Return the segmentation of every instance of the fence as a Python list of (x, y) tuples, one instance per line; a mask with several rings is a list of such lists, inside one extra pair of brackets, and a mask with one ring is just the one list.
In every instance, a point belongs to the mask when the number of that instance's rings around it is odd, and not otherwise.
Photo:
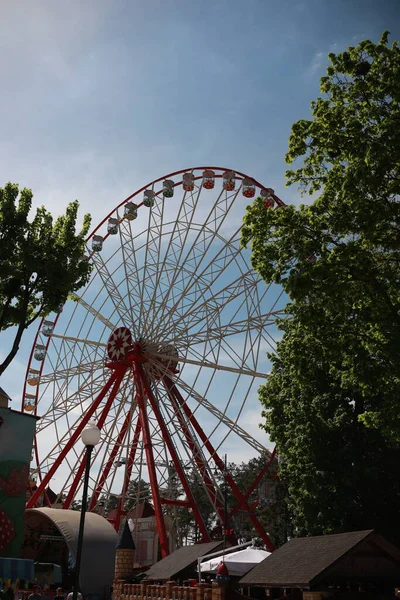
[(198, 584), (194, 587), (179, 586), (173, 581), (169, 581), (162, 585), (153, 584), (150, 582), (143, 581), (139, 584), (128, 584), (121, 580), (114, 582), (113, 596), (111, 600), (229, 600), (227, 593), (227, 585), (223, 583), (213, 583), (211, 588), (209, 584)]

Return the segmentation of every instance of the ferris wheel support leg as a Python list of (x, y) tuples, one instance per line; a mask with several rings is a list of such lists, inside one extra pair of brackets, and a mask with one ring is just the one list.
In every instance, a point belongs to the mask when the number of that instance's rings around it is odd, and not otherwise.
[(249, 511), (250, 519), (254, 527), (267, 547), (268, 551), (272, 552), (275, 549), (271, 541), (257, 518), (251, 510), (246, 500), (240, 491), (237, 485), (230, 474), (226, 472), (224, 463), (211, 443), (195, 417), (177, 388), (170, 379), (171, 387), (175, 396), (178, 400), (189, 420), (210, 454), (215, 463), (223, 475), (226, 481), (231, 488), (240, 506)]
[(90, 407), (67, 443), (64, 447), (43, 479), (35, 492), (28, 502), (25, 508), (34, 508), (37, 502), (49, 483), (51, 479), (68, 453), (77, 441), (82, 431), (93, 415), (108, 391), (112, 388), (110, 395), (112, 398), (110, 403), (110, 397), (106, 405), (110, 405), (118, 390), (120, 384), (123, 378), (127, 368), (125, 365), (118, 365), (101, 391)]
[(118, 501), (117, 512), (115, 521), (114, 525), (114, 529), (118, 532), (120, 527), (120, 523), (123, 510), (123, 503), (127, 489), (129, 484), (134, 461), (139, 441), (141, 430), (141, 423), (140, 418), (138, 418), (130, 451), (125, 472), (123, 488), (121, 496)]
[(171, 402), (183, 432), (190, 448), (193, 454), (194, 459), (201, 475), (208, 494), (212, 504), (215, 508), (222, 523), (224, 522), (224, 508), (217, 496), (214, 484), (208, 474), (207, 467), (200, 454), (196, 443), (192, 436), (180, 411), (179, 403), (172, 387), (172, 381), (168, 378), (164, 376), (164, 384), (167, 390)]
[(131, 421), (132, 415), (132, 410), (130, 409), (127, 414), (125, 418), (124, 422), (118, 435), (109, 457), (100, 480), (93, 494), (89, 507), (89, 511), (93, 511), (97, 503), (97, 501), (114, 462), (121, 445), (124, 441), (127, 431)]
[[(82, 452), (81, 463), (75, 477), (67, 496), (63, 503), (62, 509), (69, 509), (70, 506), (74, 498), (76, 491), (78, 487), (82, 482), (82, 477), (84, 473), (85, 467), (85, 453)], [(118, 390), (118, 387), (115, 387), (111, 393), (103, 409), (99, 419), (96, 426), (100, 429), (102, 429), (110, 409), (113, 401)], [(88, 510), (92, 510), (91, 508)]]
[(77, 471), (69, 491), (62, 505), (62, 509), (69, 509), (74, 497), (77, 489), (80, 482), (81, 483), (85, 468), (86, 463), (85, 456), (85, 452), (83, 452), (80, 458), (80, 465)]
[(138, 373), (142, 381), (143, 386), (161, 430), (163, 438), (166, 444), (176, 470), (180, 479), (199, 529), (202, 535), (202, 541), (207, 542), (211, 541), (210, 537), (195, 501), (181, 464), (165, 423), (151, 389), (145, 376), (142, 366), (138, 363), (137, 367)]
[[(83, 451), (81, 456), (81, 460), (80, 465), (78, 471), (77, 471), (70, 489), (63, 503), (62, 509), (69, 509), (70, 506), (73, 500), (78, 487), (82, 482), (82, 477), (84, 473), (85, 467), (85, 452)], [(102, 411), (101, 415), (97, 423), (97, 428), (102, 429), (110, 408), (115, 396), (111, 393), (107, 402), (105, 406)]]
[(153, 500), (157, 527), (160, 544), (161, 557), (164, 558), (169, 554), (169, 546), (165, 523), (162, 512), (162, 508), (156, 472), (150, 433), (149, 423), (148, 421), (146, 407), (141, 378), (138, 372), (138, 365), (136, 364), (134, 370), (134, 376), (136, 388), (138, 391), (137, 395), (139, 411), (139, 417), (141, 421), (141, 425), (142, 429), (144, 446)]
[[(39, 457), (38, 453), (37, 440), (35, 436), (33, 443), (33, 448), (36, 460), (36, 463), (39, 464)], [(44, 498), (48, 507), (52, 506), (49, 499), (48, 495), (45, 491), (44, 496)], [(34, 494), (28, 484), (27, 497), (31, 498)], [(40, 482), (43, 479), (41, 471), (39, 470), (38, 474)]]
[[(271, 453), (268, 460), (260, 471), (255, 479), (251, 485), (243, 496), (246, 501), (247, 501), (251, 494), (256, 488), (260, 482), (262, 478), (267, 472), (271, 464), (274, 459), (276, 452), (276, 446)], [(241, 508), (241, 503), (239, 503), (229, 512), (229, 517), (231, 517)]]

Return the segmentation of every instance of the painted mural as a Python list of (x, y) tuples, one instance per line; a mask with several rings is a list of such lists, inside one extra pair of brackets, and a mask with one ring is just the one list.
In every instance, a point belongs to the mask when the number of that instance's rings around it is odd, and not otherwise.
[(36, 422), (36, 418), (29, 415), (24, 414), (5, 408), (0, 408), (0, 557), (19, 557), (20, 552), (23, 541), (24, 527), (24, 512), (26, 497), (26, 492), (29, 473), (29, 465)]

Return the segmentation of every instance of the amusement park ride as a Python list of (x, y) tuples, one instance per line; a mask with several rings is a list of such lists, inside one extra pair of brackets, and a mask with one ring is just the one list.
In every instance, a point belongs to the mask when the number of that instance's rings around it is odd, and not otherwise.
[[(171, 516), (178, 507), (190, 507), (203, 541), (211, 541), (187, 474), (187, 463), (196, 472), (221, 523), (224, 519), (224, 496), (217, 482), (216, 470), (238, 501), (229, 516), (247, 510), (253, 526), (270, 551), (273, 547), (248, 500), (266, 473), (274, 455), (239, 425), (267, 372), (266, 351), (274, 348), (274, 320), (284, 309), (281, 289), (273, 285), (266, 286), (249, 265), (249, 252), (240, 247), (243, 199), (261, 195), (268, 210), (284, 205), (272, 190), (239, 172), (215, 167), (199, 167), (169, 174), (140, 189), (120, 204), (96, 227), (87, 240), (87, 256), (82, 258), (93, 263), (93, 275), (86, 289), (40, 323), (31, 353), (25, 379), (22, 410), (39, 416), (30, 470), (37, 483), (26, 504), (29, 509), (41, 503), (52, 506), (46, 492), (52, 479), (56, 479), (57, 505), (67, 510), (81, 494), (86, 452), (78, 442), (82, 429), (91, 420), (102, 430), (102, 441), (93, 449), (88, 510), (98, 511), (105, 498), (118, 497), (113, 526), (120, 530), (130, 481), (149, 481), (162, 557), (169, 553), (167, 510)], [(225, 467), (220, 455), (223, 444), (240, 448), (249, 444), (253, 454), (265, 453), (270, 457), (248, 490), (243, 494)], [(172, 479), (178, 477), (183, 493), (178, 498), (173, 493)], [(136, 503), (143, 501), (138, 484)]]

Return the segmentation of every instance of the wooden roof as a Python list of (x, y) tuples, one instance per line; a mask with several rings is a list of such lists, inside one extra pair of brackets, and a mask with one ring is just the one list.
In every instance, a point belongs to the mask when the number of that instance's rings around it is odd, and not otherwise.
[[(123, 513), (125, 519), (147, 518), (155, 515), (154, 509), (152, 505), (146, 501), (134, 507), (127, 513)], [(107, 514), (107, 519), (111, 522), (115, 521), (117, 517), (117, 509), (113, 509)]]
[[(270, 587), (309, 587), (322, 576), (324, 572), (358, 545), (374, 534), (373, 530), (361, 531), (321, 536), (294, 538), (275, 551), (244, 576), (239, 582), (244, 585), (258, 585)], [(400, 552), (390, 544), (391, 549), (395, 551), (400, 558)]]
[(5, 391), (1, 386), (0, 389), (0, 397), (4, 397), (6, 399), (10, 401), (12, 401), (12, 399)]
[(212, 541), (214, 542), (202, 543), (188, 546), (184, 546), (173, 552), (163, 559), (153, 565), (146, 573), (146, 579), (161, 581), (165, 581), (176, 578), (180, 572), (193, 566), (197, 569), (197, 559), (209, 553), (215, 552), (222, 548), (223, 541)]

